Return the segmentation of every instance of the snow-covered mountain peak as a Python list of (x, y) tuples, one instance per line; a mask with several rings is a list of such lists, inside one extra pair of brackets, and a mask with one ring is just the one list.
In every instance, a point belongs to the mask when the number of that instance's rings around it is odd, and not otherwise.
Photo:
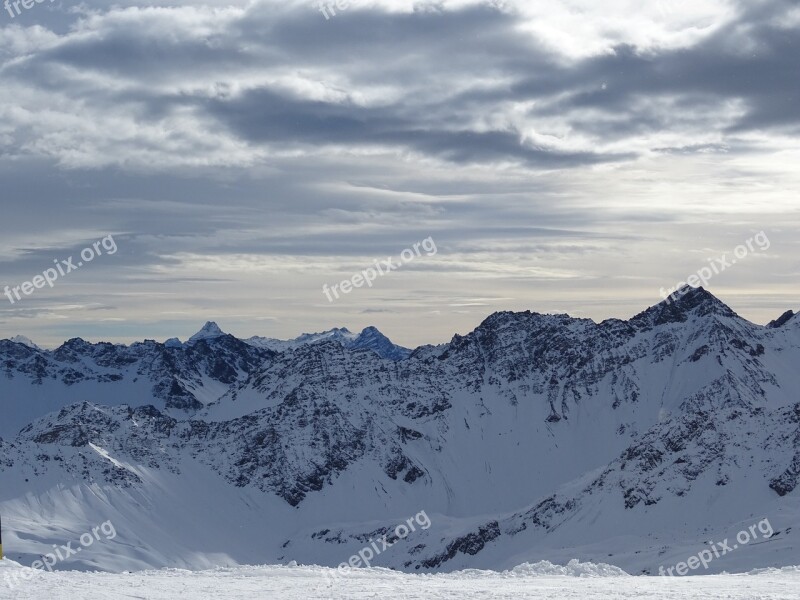
[(292, 340), (281, 340), (254, 336), (244, 341), (248, 344), (260, 348), (265, 348), (280, 352), (285, 350), (297, 348), (304, 345), (328, 342), (336, 343), (350, 350), (357, 350), (366, 349), (371, 350), (383, 358), (394, 360), (404, 360), (410, 356), (411, 350), (394, 344), (375, 327), (370, 326), (366, 328), (359, 334), (352, 333), (347, 327), (336, 328), (318, 333), (305, 333)]
[(692, 319), (713, 316), (732, 318), (740, 318), (733, 310), (715, 296), (702, 287), (693, 288), (689, 286), (685, 286), (668, 298), (635, 316), (630, 322), (637, 326), (649, 327), (671, 323), (682, 323)]
[(212, 339), (226, 335), (215, 322), (209, 321), (204, 325), (202, 329), (192, 336), (189, 339), (187, 343), (192, 343), (206, 339)]
[(19, 344), (26, 346), (32, 349), (40, 350), (39, 346), (38, 346), (28, 338), (22, 335), (17, 335), (10, 339), (10, 341)]
[(527, 310), (518, 312), (508, 311), (503, 311), (495, 312), (484, 320), (478, 327), (476, 331), (487, 331), (491, 330), (498, 331), (516, 327), (530, 328), (567, 326), (573, 323), (593, 323), (592, 320), (575, 318), (567, 314), (544, 314)]
[(675, 305), (685, 311), (693, 311), (698, 310), (703, 313), (708, 313), (712, 312), (728, 316), (736, 316), (736, 313), (729, 307), (710, 292), (702, 287), (692, 287), (687, 285), (680, 289), (678, 295), (674, 301)]
[(361, 333), (354, 338), (362, 343), (370, 341), (377, 341), (381, 342), (388, 341), (388, 338), (374, 326), (368, 326), (361, 331)]
[(93, 345), (91, 343), (79, 337), (75, 337), (77, 338), (72, 338), (64, 342), (56, 351), (57, 354), (59, 351), (70, 350), (81, 351), (89, 348)]
[(294, 340), (299, 343), (312, 343), (330, 339), (340, 341), (350, 341), (356, 338), (356, 334), (354, 334), (344, 327), (340, 328), (334, 328), (330, 330), (319, 333), (304, 333)]
[(404, 360), (410, 356), (411, 350), (396, 345), (391, 342), (389, 338), (373, 326), (368, 326), (362, 330), (360, 334), (354, 338), (348, 346), (351, 349), (368, 349), (373, 351), (383, 358), (388, 358), (394, 360)]

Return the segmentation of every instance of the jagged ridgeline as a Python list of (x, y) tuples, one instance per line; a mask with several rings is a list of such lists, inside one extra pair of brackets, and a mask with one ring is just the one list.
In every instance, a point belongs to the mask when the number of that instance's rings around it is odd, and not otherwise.
[(616, 564), (631, 572), (648, 571), (696, 552), (708, 539), (728, 537), (757, 518), (769, 517), (776, 535), (711, 565), (718, 571), (796, 563), (800, 440), (800, 320), (790, 311), (766, 326), (749, 323), (704, 289), (694, 289), (672, 303), (659, 304), (628, 320), (594, 321), (532, 312), (491, 314), (474, 332), (438, 346), (402, 349), (372, 327), (356, 335), (343, 328), (286, 341), (263, 338), (237, 339), (210, 323), (189, 340), (147, 341), (128, 346), (70, 340), (54, 351), (41, 350), (26, 338), (1, 341), (0, 501), (6, 554), (34, 557), (43, 543), (105, 520), (115, 522), (117, 539), (91, 548), (81, 560), (94, 567), (204, 566), (228, 562), (254, 563), (297, 562), (336, 565), (407, 517), (424, 509), (433, 523), (381, 553), (375, 564), (412, 571), (511, 567), (524, 561), (580, 559)]

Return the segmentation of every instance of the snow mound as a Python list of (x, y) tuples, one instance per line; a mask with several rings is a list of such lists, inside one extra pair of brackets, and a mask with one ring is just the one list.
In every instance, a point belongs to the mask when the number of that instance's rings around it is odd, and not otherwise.
[(800, 574), (800, 566), (786, 566), (778, 568), (774, 567), (752, 569), (742, 574), (744, 575), (751, 576), (763, 575), (786, 574)]
[(0, 560), (0, 570), (5, 569), (9, 569), (22, 568), (23, 566), (19, 563), (7, 558), (3, 558), (5, 559)]
[(626, 577), (631, 575), (618, 567), (604, 563), (581, 562), (576, 559), (571, 559), (566, 566), (554, 564), (548, 561), (541, 561), (534, 563), (524, 563), (502, 573), (514, 576), (527, 577), (538, 576), (594, 577)]

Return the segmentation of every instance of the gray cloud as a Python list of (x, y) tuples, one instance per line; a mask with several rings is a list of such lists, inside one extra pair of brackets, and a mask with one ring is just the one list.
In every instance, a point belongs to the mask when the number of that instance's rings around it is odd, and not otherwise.
[[(14, 335), (21, 318), (49, 336), (86, 331), (126, 340), (134, 330), (189, 334), (213, 314), (228, 315), (240, 332), (290, 336), (335, 325), (395, 327), (405, 344), (442, 340), (477, 323), (489, 310), (552, 306), (584, 316), (627, 316), (658, 300), (653, 291), (696, 270), (708, 251), (726, 250), (761, 228), (775, 236), (773, 254), (720, 278), (717, 285), (736, 298), (753, 284), (767, 290), (751, 309), (756, 317), (792, 298), (791, 226), (797, 222), (794, 140), (799, 123), (798, 20), (793, 2), (731, 3), (731, 11), (695, 24), (676, 19), (647, 45), (641, 43), (642, 16), (587, 5), (577, 34), (562, 23), (558, 4), (500, 9), (477, 5), (452, 7), (445, 1), (412, 11), (352, 8), (327, 21), (308, 2), (237, 2), (222, 9), (194, 2), (126, 1), (113, 6), (93, 0), (82, 5), (44, 5), (0, 26), (0, 203), (0, 283), (16, 285), (110, 232), (118, 240), (119, 254), (98, 260), (21, 306), (0, 306), (4, 334)], [(318, 288), (429, 236), (435, 237), (441, 253), (382, 280), (382, 286), (329, 308)], [(490, 298), (456, 314), (450, 307), (477, 292)], [(128, 321), (126, 327), (95, 326), (97, 312)], [(266, 316), (271, 332), (248, 331), (250, 323)], [(569, 35), (583, 38), (588, 51), (576, 52)]]

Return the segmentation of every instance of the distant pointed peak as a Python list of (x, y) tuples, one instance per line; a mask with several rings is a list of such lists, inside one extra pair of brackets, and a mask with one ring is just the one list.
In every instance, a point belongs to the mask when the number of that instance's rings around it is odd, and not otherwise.
[(10, 341), (19, 344), (23, 345), (32, 349), (40, 350), (41, 348), (35, 344), (35, 343), (25, 336), (17, 335), (10, 339)]
[(362, 336), (376, 336), (387, 337), (374, 326), (368, 326), (363, 329), (359, 335)]
[(380, 343), (391, 343), (388, 337), (384, 334), (375, 326), (367, 326), (358, 335), (353, 338), (352, 343), (357, 345), (361, 344)]
[(204, 339), (212, 339), (226, 335), (226, 333), (222, 331), (216, 322), (208, 321), (202, 328), (202, 329), (192, 336), (187, 342), (195, 342)]
[(368, 326), (362, 330), (360, 334), (346, 346), (351, 349), (370, 349), (383, 358), (394, 360), (403, 360), (407, 358), (411, 355), (411, 350), (395, 344), (385, 335), (374, 326)]

